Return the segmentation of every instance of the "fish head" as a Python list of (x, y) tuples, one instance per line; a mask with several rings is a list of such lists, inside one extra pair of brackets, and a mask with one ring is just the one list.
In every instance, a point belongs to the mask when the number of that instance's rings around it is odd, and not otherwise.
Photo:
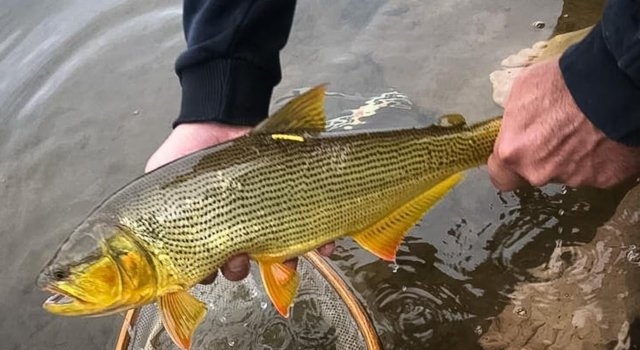
[(117, 223), (99, 222), (85, 222), (61, 246), (52, 260), (47, 264), (38, 277), (37, 284), (41, 289), (53, 293), (43, 304), (44, 309), (54, 314), (71, 316), (82, 315), (104, 315), (122, 311), (142, 305), (153, 300), (157, 291), (156, 275), (152, 258), (128, 227)]

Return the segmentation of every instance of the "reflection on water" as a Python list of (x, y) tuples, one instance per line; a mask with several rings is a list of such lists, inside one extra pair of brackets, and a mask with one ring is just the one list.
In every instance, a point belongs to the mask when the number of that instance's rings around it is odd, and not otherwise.
[[(178, 110), (180, 88), (172, 71), (174, 59), (183, 47), (179, 2), (164, 0), (138, 2), (118, 0), (36, 2), (32, 0), (8, 0), (0, 10), (0, 212), (1, 314), (14, 316), (0, 318), (0, 338), (7, 349), (108, 349), (115, 341), (121, 317), (88, 319), (48, 316), (39, 306), (46, 295), (33, 288), (33, 279), (53, 249), (90, 207), (140, 173), (147, 157), (162, 140)], [(601, 349), (627, 344), (640, 328), (635, 318), (640, 297), (636, 286), (640, 240), (628, 233), (638, 229), (640, 196), (614, 212), (626, 191), (575, 190), (554, 186), (499, 195), (491, 185), (485, 169), (469, 170), (465, 180), (414, 229), (401, 247), (396, 265), (383, 262), (344, 239), (332, 257), (372, 317), (386, 349), (501, 349), (511, 344), (536, 349), (547, 343), (574, 344), (590, 339), (615, 339)], [(448, 1), (436, 2), (366, 2), (340, 1), (328, 8), (322, 1), (300, 1), (291, 39), (283, 55), (284, 79), (274, 95), (320, 82), (330, 82), (327, 109), (334, 118), (331, 127), (339, 131), (421, 126), (434, 122), (436, 116), (457, 111), (476, 121), (500, 113), (490, 100), (488, 75), (506, 55), (552, 34), (582, 28), (595, 20), (603, 0), (566, 1), (560, 14), (560, 3), (554, 0)], [(338, 320), (346, 315), (341, 306), (318, 297), (319, 286), (303, 289), (289, 321), (278, 317), (255, 280), (250, 279), (232, 288), (233, 294), (215, 294), (216, 300), (196, 341), (196, 348), (239, 349), (340, 349), (346, 342), (363, 344), (343, 333), (354, 328)], [(171, 344), (161, 332), (154, 344)], [(534, 21), (546, 22), (545, 29), (531, 29)]]
[[(589, 264), (598, 264), (612, 269), (614, 260), (595, 257), (595, 262), (587, 263), (586, 252), (572, 248), (592, 241), (598, 227), (605, 223), (628, 188), (615, 191), (569, 190), (550, 186), (541, 190), (534, 189), (522, 190), (494, 202), (490, 196), (476, 198), (479, 202), (492, 205), (497, 216), (495, 222), (478, 221), (451, 213), (450, 227), (428, 229), (429, 216), (439, 217), (434, 213), (428, 214), (421, 227), (417, 228), (405, 242), (397, 259), (398, 268), (380, 261), (374, 261), (364, 264), (353, 263), (354, 256), (360, 257), (361, 253), (356, 246), (339, 250), (337, 259), (344, 272), (369, 305), (387, 349), (415, 349), (428, 345), (439, 348), (471, 349), (480, 348), (476, 341), (489, 329), (491, 321), (512, 299), (512, 294), (517, 285), (552, 280), (564, 274), (570, 276), (570, 283), (586, 288), (595, 279), (602, 280), (603, 276), (593, 277)], [(473, 255), (485, 257), (475, 264), (466, 247), (479, 245), (483, 253)], [(456, 202), (470, 184), (463, 183), (450, 200)], [(623, 246), (610, 247), (617, 256), (625, 251)], [(624, 285), (620, 285), (619, 293), (625, 293)], [(548, 297), (553, 299), (555, 293), (549, 293)], [(574, 310), (563, 309), (570, 314)]]
[[(510, 304), (500, 313), (488, 332), (480, 339), (485, 348), (530, 347), (543, 341), (550, 341), (559, 348), (572, 349), (594, 348), (601, 349), (635, 349), (638, 345), (638, 335), (632, 326), (640, 314), (638, 307), (640, 287), (636, 282), (640, 276), (640, 270), (628, 260), (630, 246), (637, 241), (640, 221), (632, 219), (639, 215), (640, 186), (636, 182), (631, 184), (635, 186), (620, 203), (617, 211), (593, 232), (583, 235), (577, 232), (572, 238), (561, 234), (545, 263), (528, 269), (528, 279), (515, 285), (510, 295)], [(573, 220), (586, 219), (583, 215), (577, 215)], [(572, 225), (576, 230), (581, 225)], [(597, 198), (589, 203), (597, 203)], [(587, 239), (580, 244), (580, 239)]]

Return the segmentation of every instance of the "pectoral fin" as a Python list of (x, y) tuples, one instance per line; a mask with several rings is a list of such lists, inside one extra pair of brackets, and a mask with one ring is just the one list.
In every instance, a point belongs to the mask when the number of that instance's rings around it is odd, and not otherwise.
[(352, 236), (355, 241), (364, 248), (380, 258), (387, 261), (395, 261), (397, 251), (404, 237), (413, 226), (421, 219), (423, 215), (453, 188), (462, 178), (462, 172), (451, 176), (422, 193), (404, 205), (398, 208), (381, 220), (363, 231), (353, 235)]
[(259, 267), (262, 279), (267, 293), (278, 312), (284, 317), (288, 317), (290, 307), (296, 294), (299, 282), (299, 276), (295, 270), (281, 263), (263, 262), (259, 261)]
[(204, 304), (184, 290), (165, 295), (159, 298), (159, 304), (162, 316), (163, 323), (166, 330), (174, 342), (182, 349), (186, 350), (190, 349), (192, 337), (197, 327), (202, 321), (206, 313), (206, 308)]

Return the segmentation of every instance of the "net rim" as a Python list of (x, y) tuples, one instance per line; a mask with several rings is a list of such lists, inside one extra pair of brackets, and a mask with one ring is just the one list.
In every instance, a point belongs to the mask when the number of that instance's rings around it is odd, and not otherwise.
[(116, 345), (114, 350), (127, 350), (131, 339), (129, 329), (135, 326), (138, 316), (140, 308), (135, 308), (137, 309), (132, 309), (128, 310), (123, 321)]
[[(380, 340), (370, 317), (361, 303), (354, 294), (344, 280), (325, 258), (315, 251), (311, 251), (304, 255), (307, 261), (320, 273), (339, 296), (351, 314), (365, 342), (367, 350), (382, 350), (382, 346)], [(141, 308), (135, 308), (127, 311), (124, 318), (115, 348), (115, 350), (127, 350), (131, 340), (130, 329), (136, 326), (137, 319)]]

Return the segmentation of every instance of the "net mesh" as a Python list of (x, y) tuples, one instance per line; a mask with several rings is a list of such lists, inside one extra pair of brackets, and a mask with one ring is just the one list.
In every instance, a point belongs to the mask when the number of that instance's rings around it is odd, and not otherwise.
[[(315, 261), (315, 265), (304, 258), (300, 258), (298, 269), (301, 279), (297, 296), (289, 318), (285, 319), (278, 315), (262, 288), (259, 272), (254, 267), (249, 277), (239, 282), (230, 282), (220, 275), (212, 285), (198, 285), (192, 289), (193, 295), (207, 304), (209, 310), (205, 319), (196, 332), (191, 349), (323, 349), (344, 350), (381, 349), (378, 336), (366, 312), (346, 286), (344, 278), (335, 274), (336, 269), (331, 268), (328, 262)], [(338, 110), (344, 108), (342, 102), (349, 101), (356, 104), (356, 109), (343, 109), (342, 113), (327, 120), (327, 132), (357, 129), (366, 124), (369, 119), (385, 109), (392, 111), (400, 109), (405, 111), (404, 115), (415, 122), (412, 118), (420, 119), (413, 109), (413, 105), (405, 94), (391, 90), (363, 101), (362, 96), (350, 96), (333, 92), (327, 92), (328, 103), (337, 103)], [(117, 350), (144, 350), (177, 349), (163, 328), (156, 303), (142, 308), (128, 330), (128, 346), (120, 344)], [(388, 119), (390, 124), (385, 126), (385, 118), (376, 118), (380, 129), (394, 126), (398, 121), (398, 114), (393, 112), (393, 118)], [(277, 108), (306, 89), (301, 88), (275, 102)], [(320, 264), (322, 272), (334, 276), (328, 281), (318, 269)], [(341, 289), (341, 295), (335, 288)]]
[[(254, 268), (248, 278), (238, 282), (231, 282), (219, 276), (212, 285), (199, 285), (193, 288), (192, 294), (207, 304), (208, 308), (207, 316), (196, 332), (191, 349), (337, 349), (351, 350), (368, 349), (363, 336), (352, 316), (351, 312), (340, 296), (307, 259), (301, 258), (298, 267), (301, 278), (299, 291), (288, 319), (281, 318), (274, 309), (263, 289), (257, 272)], [(129, 350), (145, 350), (178, 349), (163, 328), (157, 306), (153, 304), (141, 308), (134, 325), (129, 328)]]

